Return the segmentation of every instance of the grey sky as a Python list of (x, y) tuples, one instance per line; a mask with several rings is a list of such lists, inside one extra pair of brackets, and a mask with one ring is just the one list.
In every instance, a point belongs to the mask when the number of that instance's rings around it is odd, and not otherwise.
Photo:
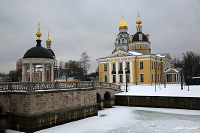
[(52, 40), (52, 48), (56, 55), (58, 61), (65, 60), (79, 60), (82, 52), (86, 51), (91, 58), (92, 67), (90, 71), (94, 71), (98, 65), (95, 59), (109, 55), (114, 49), (114, 45), (113, 43), (118, 33), (118, 26), (124, 13), (125, 20), (129, 26), (128, 33), (133, 35), (136, 31), (137, 10), (141, 11), (141, 17), (144, 34), (150, 34), (152, 53), (169, 52), (172, 57), (181, 57), (183, 52), (192, 51), (199, 53), (200, 47), (199, 41), (200, 31), (200, 0), (144, 0), (138, 1), (132, 0), (74, 0), (0, 0), (0, 72), (7, 72), (14, 69), (17, 60), (23, 57), (24, 53), (30, 48), (36, 45), (36, 38), (35, 34), (37, 30), (37, 25), (39, 21), (41, 23), (42, 41), (42, 45), (46, 47), (47, 32), (50, 31), (50, 37)]

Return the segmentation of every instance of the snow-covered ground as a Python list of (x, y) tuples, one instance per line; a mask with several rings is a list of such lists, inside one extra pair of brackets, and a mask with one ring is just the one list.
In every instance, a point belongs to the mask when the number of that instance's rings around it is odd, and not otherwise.
[[(180, 132), (185, 133), (200, 133), (200, 111), (194, 110), (173, 109), (159, 108), (134, 107), (116, 106), (112, 108), (99, 111), (98, 116), (96, 116), (65, 124), (47, 129), (36, 132), (39, 133), (163, 133), (161, 132), (170, 133), (176, 133)], [(7, 129), (7, 133), (13, 133), (15, 132)]]
[[(124, 92), (117, 94), (120, 95), (128, 95), (145, 96), (170, 96), (187, 97), (200, 97), (200, 85), (193, 85), (189, 86), (189, 92), (188, 90), (188, 86), (185, 86), (185, 84), (182, 91), (181, 89), (181, 85), (179, 84), (167, 84), (165, 89), (163, 84), (159, 85), (157, 83), (156, 88), (156, 92), (155, 89), (155, 85), (151, 84), (153, 85), (136, 85), (128, 86), (128, 92)], [(125, 86), (122, 86), (122, 90), (125, 90)]]

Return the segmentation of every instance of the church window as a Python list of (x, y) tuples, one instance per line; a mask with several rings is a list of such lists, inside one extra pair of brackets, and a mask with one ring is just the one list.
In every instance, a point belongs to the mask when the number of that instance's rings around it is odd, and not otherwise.
[(108, 83), (107, 82), (107, 75), (105, 75), (104, 78), (104, 82)]
[(107, 71), (107, 64), (104, 64), (104, 71)]
[(162, 80), (162, 74), (160, 74), (160, 83)]
[(142, 45), (140, 45), (140, 49), (142, 49)]
[(115, 71), (116, 71), (115, 67), (115, 63), (113, 63), (112, 66), (112, 70)]
[(123, 75), (120, 75), (120, 82), (123, 82)]
[(126, 69), (129, 70), (130, 70), (129, 63), (130, 62), (126, 62)]
[(130, 82), (130, 75), (126, 75), (126, 82)]
[(141, 42), (142, 38), (142, 34), (139, 34), (139, 39)]
[(154, 83), (155, 79), (155, 74), (152, 74), (152, 80)]
[(156, 62), (154, 62), (154, 68), (156, 71)]
[(134, 45), (134, 49), (136, 50), (136, 45)]
[(154, 69), (154, 62), (152, 62), (152, 69)]
[(140, 74), (140, 82), (144, 82), (144, 74)]
[(142, 60), (140, 63), (140, 69), (143, 69), (144, 67)]
[(118, 41), (118, 44), (120, 44), (120, 38)]
[(119, 63), (119, 67), (120, 65), (119, 70), (122, 71), (122, 63)]
[(113, 81), (115, 84), (116, 80), (116, 75), (113, 75)]

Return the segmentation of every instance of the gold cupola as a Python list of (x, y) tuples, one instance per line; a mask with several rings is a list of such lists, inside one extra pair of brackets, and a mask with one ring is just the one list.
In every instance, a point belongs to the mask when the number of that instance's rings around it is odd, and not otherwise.
[(136, 25), (137, 23), (139, 27), (142, 22), (140, 18), (140, 14), (138, 10), (138, 20), (136, 21)]
[(40, 31), (40, 22), (38, 25), (38, 30), (36, 34), (36, 36), (39, 38), (36, 40), (40, 40), (40, 38), (42, 35), (42, 33)]
[(138, 24), (139, 27), (142, 22), (138, 16), (138, 21), (137, 19), (136, 24)]
[(48, 34), (48, 39), (46, 41), (47, 44), (51, 44), (52, 41), (51, 40), (49, 36), (49, 31)]
[(122, 20), (119, 25), (119, 29), (124, 28), (126, 28), (127, 30), (128, 26), (127, 24), (124, 20), (124, 17), (122, 17)]

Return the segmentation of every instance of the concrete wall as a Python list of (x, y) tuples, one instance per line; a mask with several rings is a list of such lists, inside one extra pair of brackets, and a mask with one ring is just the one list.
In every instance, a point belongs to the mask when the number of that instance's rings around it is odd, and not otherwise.
[[(57, 125), (66, 123), (71, 121), (80, 119), (92, 116), (97, 115), (98, 111), (98, 105), (100, 104), (101, 109), (105, 107), (112, 107), (112, 105), (115, 105), (115, 94), (120, 92), (120, 90), (115, 90), (111, 88), (107, 88), (99, 87), (101, 88), (77, 89), (53, 90), (42, 90), (29, 92), (21, 91), (9, 91), (0, 93), (0, 110), (2, 107), (3, 113), (0, 112), (0, 118), (2, 118), (0, 121), (0, 132), (8, 128), (14, 130), (29, 132), (33, 132), (42, 129), (51, 127)], [(97, 94), (98, 92), (101, 98), (100, 101), (97, 101)], [(105, 93), (110, 94), (105, 98)]]
[(116, 105), (126, 106), (130, 106), (147, 107), (151, 107), (166, 108), (170, 108), (187, 109), (200, 110), (200, 98), (192, 97), (170, 97), (152, 96), (124, 96), (116, 95), (115, 99)]
[(4, 116), (6, 116), (8, 121), (8, 128), (15, 130), (30, 132), (60, 124), (79, 119), (84, 118), (91, 116), (97, 115), (98, 109), (97, 110), (96, 93), (96, 89), (79, 89), (77, 90), (71, 90), (49, 91), (38, 91), (29, 93), (25, 92), (12, 92), (0, 93), (0, 104), (2, 107)]

